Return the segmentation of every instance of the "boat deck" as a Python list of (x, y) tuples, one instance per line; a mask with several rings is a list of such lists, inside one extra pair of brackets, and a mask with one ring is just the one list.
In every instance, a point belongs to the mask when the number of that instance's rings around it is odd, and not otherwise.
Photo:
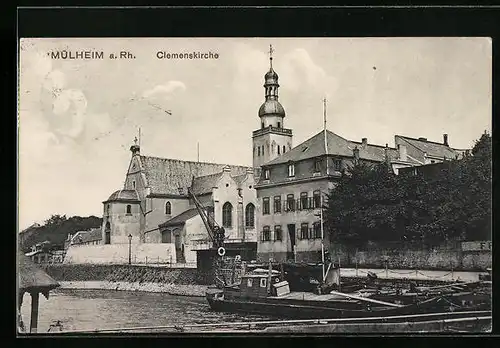
[(333, 294), (325, 294), (319, 295), (309, 292), (292, 292), (286, 295), (276, 296), (271, 296), (268, 298), (277, 299), (295, 300), (314, 301), (334, 301), (338, 302), (339, 301), (351, 302), (353, 301), (341, 296)]

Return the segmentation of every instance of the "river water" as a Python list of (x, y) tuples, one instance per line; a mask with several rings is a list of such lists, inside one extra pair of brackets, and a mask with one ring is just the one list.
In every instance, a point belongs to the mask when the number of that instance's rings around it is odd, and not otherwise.
[[(48, 300), (40, 294), (38, 333), (48, 332), (51, 324), (58, 320), (62, 323), (64, 330), (87, 330), (172, 325), (235, 322), (273, 319), (268, 317), (214, 312), (210, 310), (205, 298), (199, 297), (176, 296), (158, 293), (100, 290), (81, 290), (57, 289), (51, 292)], [(21, 310), (22, 318), (27, 330), (29, 330), (31, 301), (31, 297), (25, 293)]]

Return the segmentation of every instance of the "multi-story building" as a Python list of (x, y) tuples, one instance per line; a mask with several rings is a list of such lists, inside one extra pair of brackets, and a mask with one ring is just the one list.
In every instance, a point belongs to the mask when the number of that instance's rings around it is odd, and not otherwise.
[(448, 144), (448, 137), (445, 133), (443, 143), (435, 143), (423, 138), (417, 139), (395, 135), (395, 148), (369, 144), (367, 138), (362, 138), (360, 142), (346, 139), (326, 129), (321, 131), (299, 145), (292, 147), (292, 130), (284, 128), (285, 110), (278, 101), (278, 74), (273, 70), (271, 58), (271, 68), (265, 76), (265, 101), (259, 110), (261, 128), (253, 132), (253, 159), (254, 167), (261, 166), (260, 178), (256, 186), (258, 205), (257, 225), (259, 233), (257, 252), (260, 260), (265, 261), (272, 259), (279, 261), (291, 260), (300, 261), (321, 261), (322, 244), (326, 249), (329, 244), (328, 235), (323, 235), (320, 220), (320, 208), (326, 200), (326, 195), (334, 187), (343, 170), (357, 161), (373, 164), (386, 162), (388, 170), (398, 174), (399, 169), (460, 157), (463, 151), (451, 148)]

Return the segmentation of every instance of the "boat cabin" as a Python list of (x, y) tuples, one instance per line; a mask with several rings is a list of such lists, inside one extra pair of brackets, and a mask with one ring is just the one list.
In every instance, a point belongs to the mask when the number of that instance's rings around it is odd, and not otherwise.
[(234, 298), (261, 298), (271, 296), (281, 296), (290, 293), (289, 285), (288, 282), (281, 279), (281, 274), (273, 271), (272, 275), (257, 272), (252, 274), (246, 274), (241, 277), (241, 282), (236, 285), (230, 286), (225, 289), (225, 298), (229, 299)]

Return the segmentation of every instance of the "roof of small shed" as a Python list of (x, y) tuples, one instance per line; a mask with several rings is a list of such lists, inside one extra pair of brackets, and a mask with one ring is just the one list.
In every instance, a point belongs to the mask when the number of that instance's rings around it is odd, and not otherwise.
[(21, 252), (18, 252), (18, 256), (19, 268), (18, 272), (19, 282), (19, 290), (21, 293), (28, 292), (42, 292), (47, 298), (49, 291), (56, 288), (61, 285), (56, 281)]

